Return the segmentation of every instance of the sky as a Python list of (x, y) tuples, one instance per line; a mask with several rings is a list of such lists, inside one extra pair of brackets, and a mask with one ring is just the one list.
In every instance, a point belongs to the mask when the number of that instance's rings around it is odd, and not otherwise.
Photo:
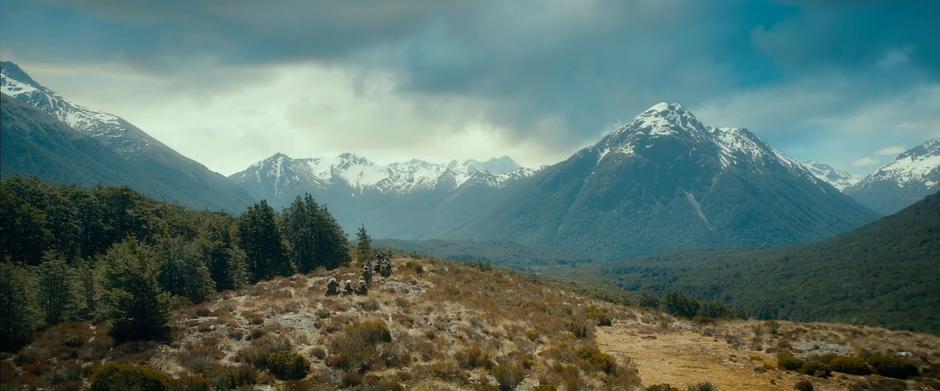
[(288, 0), (283, 1), (0, 0), (0, 57), (18, 64), (36, 80), (79, 104), (120, 115), (171, 147), (221, 173), (230, 174), (279, 151), (298, 158), (353, 152), (381, 163), (416, 158), (438, 162), (508, 155), (527, 166), (557, 163), (659, 101), (680, 102), (707, 125), (746, 127), (772, 146), (797, 159), (822, 161), (855, 174), (866, 174), (893, 159), (896, 154), (940, 133), (940, 1), (816, 1), (674, 0), (354, 1)]

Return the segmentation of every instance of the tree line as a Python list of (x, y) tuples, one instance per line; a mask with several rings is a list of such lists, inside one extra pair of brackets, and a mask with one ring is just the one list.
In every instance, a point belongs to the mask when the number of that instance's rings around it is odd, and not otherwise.
[(278, 213), (264, 201), (250, 206), (239, 217), (219, 212), (188, 210), (180, 206), (147, 198), (126, 187), (98, 187), (90, 189), (49, 184), (33, 178), (11, 177), (0, 181), (0, 343), (2, 350), (15, 349), (27, 343), (34, 330), (69, 320), (112, 320), (112, 335), (119, 340), (166, 337), (170, 308), (205, 301), (216, 291), (240, 288), (246, 284), (275, 277), (308, 272), (320, 267), (334, 268), (348, 263), (351, 259), (347, 237), (325, 206), (320, 205), (309, 195), (296, 198), (290, 206)]

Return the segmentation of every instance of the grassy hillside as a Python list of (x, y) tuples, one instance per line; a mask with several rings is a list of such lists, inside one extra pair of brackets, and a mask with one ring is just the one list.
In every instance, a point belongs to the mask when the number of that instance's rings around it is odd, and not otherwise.
[(689, 252), (628, 261), (596, 264), (574, 272), (561, 268), (555, 272), (615, 285), (628, 290), (650, 289), (659, 292), (678, 290), (692, 293), (703, 299), (716, 299), (731, 303), (758, 317), (860, 323), (940, 333), (940, 242), (940, 194), (935, 194), (900, 212), (835, 238), (810, 245), (752, 250)]

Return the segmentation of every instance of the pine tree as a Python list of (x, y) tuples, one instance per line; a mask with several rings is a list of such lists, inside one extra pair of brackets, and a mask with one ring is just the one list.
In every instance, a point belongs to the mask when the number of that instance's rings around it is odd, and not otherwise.
[(357, 237), (358, 241), (357, 248), (357, 255), (359, 262), (364, 262), (372, 258), (372, 250), (371, 246), (372, 240), (364, 226), (365, 225), (361, 225), (357, 232)]
[(277, 224), (274, 211), (264, 199), (259, 203), (251, 206), (239, 217), (238, 224), (239, 237), (241, 245), (247, 256), (250, 281), (255, 282), (278, 275), (286, 276), (293, 273), (293, 268), (286, 253)]
[(210, 272), (198, 255), (199, 251), (194, 245), (185, 243), (183, 239), (178, 237), (170, 238), (164, 237), (157, 240), (158, 254), (160, 261), (159, 274), (158, 278), (162, 289), (172, 294), (186, 298), (193, 303), (200, 303), (206, 300), (213, 291), (215, 285), (211, 278)]
[(7, 260), (0, 264), (0, 350), (14, 350), (30, 342), (32, 331), (37, 324), (36, 299), (34, 295), (34, 282), (31, 275), (24, 267), (15, 265)]
[(112, 247), (102, 258), (106, 266), (105, 276), (107, 301), (110, 306), (111, 316), (117, 319), (111, 332), (114, 338), (120, 340), (151, 339), (161, 339), (167, 337), (169, 329), (167, 325), (170, 306), (170, 296), (160, 288), (158, 281), (159, 262), (156, 252), (133, 237)]
[(200, 230), (200, 237), (194, 241), (194, 246), (208, 268), (216, 290), (236, 289), (244, 285), (248, 278), (247, 261), (245, 252), (237, 246), (234, 239), (238, 235), (234, 232), (237, 228), (234, 219), (225, 214), (213, 214), (206, 217), (206, 226)]
[(318, 216), (320, 208), (310, 195), (306, 194), (303, 198), (297, 196), (289, 207), (284, 210), (282, 216), (285, 235), (289, 245), (291, 259), (296, 263), (301, 273), (307, 273), (314, 269), (318, 264), (320, 256), (318, 252), (317, 241), (318, 232), (321, 228)]
[(39, 299), (39, 306), (42, 311), (45, 323), (52, 326), (70, 317), (78, 307), (78, 288), (74, 269), (67, 265), (62, 255), (51, 250), (44, 256), (41, 264), (37, 269), (37, 291)]
[(328, 211), (325, 206), (318, 212), (318, 225), (320, 228), (318, 231), (318, 247), (322, 260), (321, 264), (327, 268), (331, 269), (350, 264), (349, 243), (346, 234)]

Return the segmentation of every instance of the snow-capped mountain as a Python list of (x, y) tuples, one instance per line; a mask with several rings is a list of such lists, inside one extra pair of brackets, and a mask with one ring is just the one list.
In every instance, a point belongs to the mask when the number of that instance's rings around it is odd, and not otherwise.
[[(120, 117), (79, 105), (40, 84), (13, 62), (2, 61), (0, 65), (0, 92), (23, 107), (11, 107), (4, 120), (12, 121), (3, 128), (11, 132), (8, 141), (16, 144), (16, 148), (4, 144), (4, 162), (18, 162), (16, 171), (4, 170), (4, 174), (36, 175), (51, 181), (83, 185), (93, 185), (97, 183), (132, 186), (137, 190), (152, 197), (174, 201), (195, 208), (222, 209), (233, 212), (239, 211), (251, 201), (250, 196), (225, 177), (178, 153)], [(95, 166), (94, 162), (75, 163), (72, 168), (67, 164), (45, 165), (55, 160), (69, 160), (59, 153), (82, 151), (68, 154), (73, 159), (99, 159), (113, 164), (113, 159), (89, 151), (109, 151), (124, 160), (115, 172), (120, 175), (98, 175), (111, 170), (95, 173), (75, 172), (78, 168)], [(88, 146), (89, 142), (100, 144), (100, 148)]]
[(891, 214), (918, 201), (924, 197), (940, 190), (940, 139), (931, 139), (922, 144), (898, 155), (894, 161), (867, 176), (856, 184), (846, 189), (846, 193), (872, 209), (884, 214)]
[(395, 195), (438, 190), (453, 191), (464, 185), (480, 185), (500, 188), (512, 181), (531, 175), (534, 171), (520, 166), (508, 157), (493, 159), (483, 162), (468, 160), (461, 162), (453, 161), (447, 164), (436, 164), (416, 159), (384, 165), (374, 163), (366, 158), (349, 153), (344, 153), (334, 157), (292, 159), (286, 155), (279, 153), (253, 164), (245, 170), (231, 175), (230, 179), (260, 196), (268, 198), (292, 198), (302, 192), (318, 192), (332, 187), (349, 188), (351, 197), (368, 192)]
[(845, 171), (838, 170), (827, 164), (810, 160), (801, 162), (815, 177), (827, 182), (838, 190), (842, 191), (847, 188), (856, 184), (860, 179)]
[(817, 240), (859, 226), (877, 216), (816, 176), (802, 164), (769, 146), (746, 129), (709, 127), (699, 122), (689, 110), (676, 103), (659, 103), (642, 112), (633, 120), (614, 130), (595, 144), (579, 151), (567, 160), (544, 169), (519, 185), (519, 189), (505, 201), (449, 233), (448, 238), (478, 240), (512, 240), (528, 244), (581, 252), (593, 257), (615, 259), (693, 248), (764, 245)]
[(165, 147), (158, 141), (119, 117), (112, 114), (93, 110), (74, 103), (36, 82), (18, 66), (11, 62), (3, 62), (0, 68), (0, 92), (9, 95), (19, 101), (30, 105), (64, 122), (77, 131), (101, 142), (122, 154), (137, 153), (145, 149), (156, 147)]

